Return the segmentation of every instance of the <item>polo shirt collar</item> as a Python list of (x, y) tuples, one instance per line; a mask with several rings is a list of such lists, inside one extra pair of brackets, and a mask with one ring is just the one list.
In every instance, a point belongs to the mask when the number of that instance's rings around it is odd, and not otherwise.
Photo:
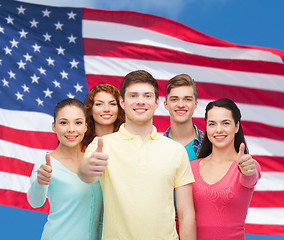
[[(126, 140), (130, 140), (135, 138), (136, 136), (125, 129), (125, 124), (122, 124), (119, 129), (118, 131), (121, 137)], [(155, 126), (154, 125), (151, 133), (149, 136), (152, 140), (154, 140), (158, 139), (158, 135), (157, 130)]]

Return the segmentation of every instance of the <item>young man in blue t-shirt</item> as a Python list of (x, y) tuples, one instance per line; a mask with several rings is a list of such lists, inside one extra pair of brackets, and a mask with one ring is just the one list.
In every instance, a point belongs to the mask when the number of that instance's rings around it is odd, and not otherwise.
[(190, 161), (197, 158), (201, 148), (201, 145), (204, 134), (204, 132), (198, 129), (192, 121), (192, 117), (194, 112), (197, 107), (198, 102), (197, 97), (197, 90), (196, 85), (194, 81), (189, 75), (185, 74), (180, 74), (170, 79), (167, 83), (165, 90), (165, 99), (164, 104), (165, 108), (169, 111), (171, 124), (170, 126), (164, 134), (166, 136), (182, 144), (186, 148), (188, 155)]

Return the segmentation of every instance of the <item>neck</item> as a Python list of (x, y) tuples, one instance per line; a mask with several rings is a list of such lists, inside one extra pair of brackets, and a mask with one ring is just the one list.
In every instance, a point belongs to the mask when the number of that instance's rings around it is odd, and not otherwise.
[(103, 125), (96, 124), (95, 127), (95, 136), (101, 137), (103, 136), (114, 132), (114, 124), (108, 125), (107, 126)]
[(131, 134), (135, 135), (140, 136), (143, 141), (150, 133), (151, 135), (152, 129), (153, 131), (153, 126), (152, 121), (146, 124), (140, 124), (142, 125), (135, 123), (131, 123), (133, 122), (129, 121), (126, 119), (125, 125), (125, 129), (131, 133)]
[(213, 146), (212, 148), (212, 152), (209, 156), (210, 160), (215, 161), (221, 162), (226, 161), (233, 161), (237, 159), (237, 154), (238, 154), (235, 150), (234, 146), (232, 145), (231, 147), (223, 148), (220, 149)]
[(169, 134), (173, 140), (174, 140), (182, 144), (182, 145), (186, 145), (194, 139), (196, 135), (196, 131), (194, 127), (193, 126), (192, 121), (187, 122), (183, 123), (178, 123), (171, 121), (171, 128)]
[(52, 154), (55, 158), (59, 160), (62, 159), (70, 159), (74, 162), (79, 162), (81, 161), (83, 157), (83, 153), (80, 150), (79, 145), (78, 145), (75, 147), (70, 148), (60, 144), (59, 145), (52, 153)]

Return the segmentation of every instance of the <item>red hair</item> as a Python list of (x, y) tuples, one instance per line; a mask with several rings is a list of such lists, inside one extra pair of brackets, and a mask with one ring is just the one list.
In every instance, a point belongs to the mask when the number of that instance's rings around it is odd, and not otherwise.
[(125, 116), (124, 111), (121, 107), (119, 103), (120, 94), (119, 91), (114, 85), (106, 83), (100, 83), (92, 88), (87, 95), (85, 100), (86, 116), (86, 122), (88, 126), (88, 128), (85, 134), (84, 138), (81, 143), (81, 150), (84, 152), (87, 147), (92, 141), (96, 136), (95, 133), (95, 122), (93, 118), (92, 110), (94, 103), (94, 99), (97, 93), (101, 92), (105, 92), (111, 94), (115, 99), (117, 103), (118, 109), (118, 115), (116, 120), (114, 123), (114, 132), (118, 131), (119, 128), (121, 124), (125, 122)]

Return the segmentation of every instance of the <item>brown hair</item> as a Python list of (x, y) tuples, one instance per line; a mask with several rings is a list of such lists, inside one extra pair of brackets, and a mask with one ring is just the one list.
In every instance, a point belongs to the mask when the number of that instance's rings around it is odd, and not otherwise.
[(165, 90), (165, 98), (167, 99), (168, 96), (171, 90), (176, 87), (185, 86), (192, 86), (193, 88), (195, 100), (197, 100), (197, 88), (195, 82), (189, 75), (185, 74), (179, 74), (181, 75), (177, 75), (169, 80), (166, 85)]
[[(241, 114), (240, 110), (236, 104), (235, 102), (230, 99), (224, 98), (222, 98), (208, 103), (205, 110), (205, 123), (207, 123), (207, 119), (208, 113), (212, 108), (217, 107), (224, 108), (230, 111), (234, 120), (235, 124), (239, 123), (239, 129), (237, 133), (235, 134), (234, 143), (234, 147), (236, 152), (238, 153), (239, 151), (239, 147), (242, 142), (245, 144), (245, 149), (244, 153), (248, 155), (249, 152), (245, 139), (241, 123)], [(212, 144), (209, 140), (207, 135), (207, 131), (206, 130), (205, 135), (202, 143), (202, 147), (199, 156), (199, 158), (204, 158), (208, 156), (212, 153)]]
[(148, 83), (154, 87), (155, 97), (157, 101), (158, 97), (158, 84), (156, 80), (151, 74), (144, 70), (137, 70), (129, 73), (125, 76), (121, 84), (120, 90), (120, 94), (123, 99), (125, 98), (125, 94), (126, 88), (130, 85), (134, 83)]
[(79, 108), (83, 111), (85, 118), (86, 116), (86, 111), (83, 103), (80, 101), (76, 99), (68, 98), (70, 99), (67, 99), (63, 100), (58, 103), (57, 104), (54, 110), (54, 124), (56, 120), (56, 116), (57, 117), (59, 111), (63, 108), (67, 106), (75, 106)]
[(105, 83), (100, 83), (92, 88), (87, 95), (85, 100), (86, 116), (86, 122), (88, 126), (88, 128), (85, 134), (84, 138), (81, 143), (81, 148), (83, 152), (90, 143), (91, 143), (95, 136), (95, 123), (93, 118), (92, 109), (93, 108), (95, 95), (100, 92), (105, 92), (110, 94), (113, 95), (117, 103), (118, 109), (118, 115), (116, 120), (114, 123), (114, 131), (118, 131), (119, 128), (121, 124), (125, 122), (125, 118), (124, 111), (119, 104), (119, 99), (120, 95), (119, 91), (116, 87), (111, 84)]

